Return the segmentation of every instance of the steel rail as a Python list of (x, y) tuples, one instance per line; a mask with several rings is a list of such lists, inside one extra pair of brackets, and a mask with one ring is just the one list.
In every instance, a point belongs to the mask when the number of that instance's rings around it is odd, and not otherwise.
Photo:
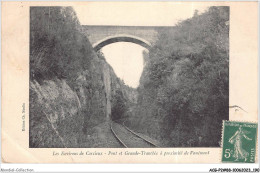
[(148, 143), (156, 147), (160, 147), (158, 146), (152, 142), (146, 139), (145, 139), (141, 136), (127, 127), (125, 124), (125, 122), (123, 122), (123, 126), (129, 131), (133, 134), (142, 139)]
[(110, 123), (110, 128), (112, 132), (116, 138), (119, 142), (121, 144), (126, 148), (128, 148), (126, 144), (121, 140), (115, 132), (112, 126), (112, 124), (113, 122)]

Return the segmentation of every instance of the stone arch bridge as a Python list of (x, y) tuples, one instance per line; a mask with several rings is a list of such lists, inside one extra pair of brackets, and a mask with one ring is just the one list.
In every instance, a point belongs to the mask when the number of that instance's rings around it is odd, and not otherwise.
[(156, 42), (158, 35), (159, 32), (163, 30), (168, 30), (172, 28), (173, 27), (165, 26), (116, 26), (88, 25), (84, 25), (82, 31), (88, 38), (93, 47), (95, 51), (98, 51), (105, 46), (113, 43), (120, 42), (131, 42), (140, 45), (149, 50), (150, 47)]

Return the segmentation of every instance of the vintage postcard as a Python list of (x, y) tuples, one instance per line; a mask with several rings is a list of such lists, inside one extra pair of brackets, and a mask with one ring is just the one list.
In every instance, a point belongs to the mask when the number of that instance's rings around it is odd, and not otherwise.
[(258, 2), (2, 2), (2, 151), (2, 162), (9, 163), (227, 163), (254, 163), (258, 161), (258, 98)]

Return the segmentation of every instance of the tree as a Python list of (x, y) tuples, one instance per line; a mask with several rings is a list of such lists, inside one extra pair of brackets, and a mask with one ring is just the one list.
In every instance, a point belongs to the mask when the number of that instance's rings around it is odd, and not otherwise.
[(112, 120), (114, 120), (122, 118), (125, 114), (127, 110), (127, 102), (123, 95), (122, 91), (120, 90), (116, 90), (116, 94), (114, 95), (112, 99), (112, 103), (111, 116)]

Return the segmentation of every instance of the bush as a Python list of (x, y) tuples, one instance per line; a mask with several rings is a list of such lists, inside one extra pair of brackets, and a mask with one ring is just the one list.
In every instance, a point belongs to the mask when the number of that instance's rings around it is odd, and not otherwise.
[(92, 53), (92, 47), (88, 40), (84, 35), (79, 32), (80, 27), (79, 22), (74, 11), (71, 7), (31, 7), (30, 10), (30, 78), (40, 80), (57, 78), (62, 79), (67, 79), (71, 82), (73, 81), (78, 72), (82, 71), (89, 67), (90, 60), (90, 56)]
[[(210, 7), (207, 12), (200, 15), (196, 14), (191, 18), (179, 23), (171, 29), (162, 31), (155, 45), (150, 49), (148, 61), (143, 73), (147, 77), (141, 76), (140, 85), (144, 87), (139, 89), (139, 110), (143, 109), (143, 107), (148, 107), (153, 110), (151, 113), (139, 111), (136, 117), (146, 117), (146, 122), (153, 118), (159, 121), (163, 121), (160, 125), (160, 129), (155, 136), (159, 139), (166, 139), (168, 144), (172, 146), (219, 146), (219, 142), (221, 138), (221, 128), (222, 120), (228, 119), (229, 89), (229, 25), (227, 25), (229, 18), (229, 7)], [(144, 131), (155, 131), (147, 127), (139, 128)], [(157, 98), (147, 102), (148, 98), (153, 98)]]
[(116, 120), (124, 117), (125, 113), (126, 113), (128, 108), (127, 105), (127, 100), (125, 99), (121, 90), (116, 90), (116, 94), (114, 95), (112, 99), (112, 103), (111, 116), (112, 120)]

